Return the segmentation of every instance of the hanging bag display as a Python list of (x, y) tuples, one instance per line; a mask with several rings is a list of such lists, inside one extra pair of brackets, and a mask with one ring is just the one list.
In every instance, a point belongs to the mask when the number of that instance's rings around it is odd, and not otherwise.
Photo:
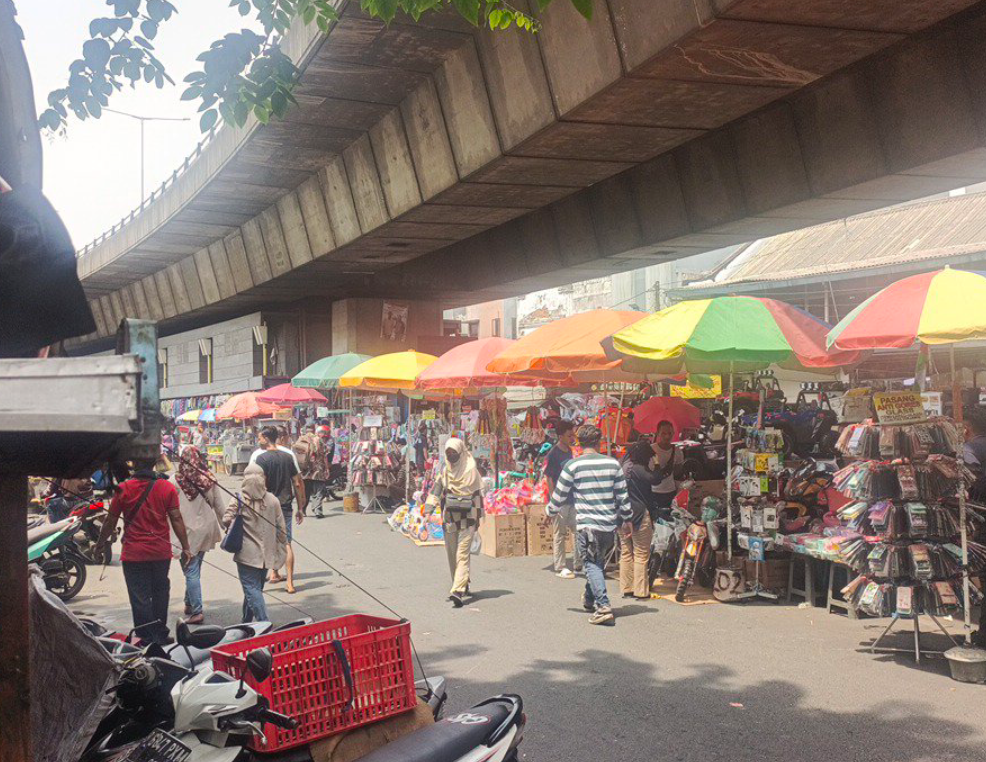
[(221, 542), (221, 548), (226, 551), (233, 554), (239, 553), (242, 550), (244, 538), (244, 518), (242, 512), (242, 502), (239, 494), (237, 494), (237, 510), (227, 531)]

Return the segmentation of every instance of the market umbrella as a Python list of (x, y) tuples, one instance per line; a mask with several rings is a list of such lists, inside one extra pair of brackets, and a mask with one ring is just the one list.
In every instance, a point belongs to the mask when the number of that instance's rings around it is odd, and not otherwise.
[(184, 412), (174, 420), (182, 422), (194, 422), (199, 421), (202, 410), (200, 409), (194, 409)]
[(352, 368), (339, 378), (339, 386), (345, 388), (360, 388), (374, 390), (391, 390), (414, 389), (416, 379), (421, 372), (437, 360), (435, 356), (410, 350), (374, 357)]
[(642, 375), (626, 373), (621, 358), (608, 358), (599, 344), (603, 339), (645, 317), (645, 312), (597, 309), (556, 320), (538, 328), (507, 347), (492, 359), (487, 368), (490, 372), (562, 380), (569, 378), (579, 382), (603, 382), (607, 381), (637, 383), (646, 380)]
[(668, 420), (674, 427), (676, 437), (680, 438), (682, 431), (688, 429), (698, 429), (701, 424), (701, 412), (696, 406), (683, 399), (675, 397), (652, 397), (633, 409), (634, 419), (634, 429), (643, 434), (651, 434), (656, 433), (657, 426), (663, 421)]
[(289, 383), (282, 383), (262, 392), (257, 395), (258, 401), (262, 403), (271, 403), (282, 406), (301, 404), (324, 403), (328, 400), (320, 393), (309, 388), (296, 387)]
[(516, 343), (512, 340), (498, 337), (491, 337), (463, 343), (446, 352), (421, 372), (417, 379), (417, 388), (426, 390), (477, 389), (502, 388), (509, 385), (520, 386), (558, 385), (562, 382), (544, 381), (540, 379), (511, 376), (487, 371), (487, 365), (498, 355)]
[(216, 421), (216, 408), (208, 408), (202, 410), (198, 420), (202, 422), (212, 423)]
[(734, 372), (764, 369), (774, 364), (808, 370), (832, 368), (857, 362), (861, 353), (828, 351), (825, 341), (829, 326), (808, 313), (778, 300), (741, 296), (684, 301), (651, 315), (616, 333), (604, 341), (608, 357), (624, 359), (626, 367), (644, 371), (674, 373), (684, 370), (701, 373), (729, 373), (726, 498), (728, 535), (727, 548), (731, 558), (732, 552), (732, 454), (733, 378)]
[(256, 392), (244, 392), (232, 396), (216, 410), (216, 420), (236, 419), (243, 420), (262, 416), (271, 415), (282, 406), (271, 403), (262, 402), (257, 399), (258, 395)]
[(355, 353), (345, 353), (325, 357), (309, 365), (292, 378), (291, 385), (298, 387), (321, 389), (333, 389), (338, 387), (339, 377), (359, 364), (371, 359), (371, 356)]
[[(962, 341), (986, 339), (986, 273), (945, 268), (941, 270), (910, 276), (888, 286), (862, 302), (834, 327), (828, 335), (829, 346), (846, 349), (908, 348), (919, 342), (928, 345), (948, 345), (953, 382), (953, 410), (956, 421), (962, 421), (961, 390), (957, 382), (954, 345)], [(970, 600), (965, 493), (963, 488), (959, 493), (963, 575), (963, 590), (966, 639), (970, 638)]]

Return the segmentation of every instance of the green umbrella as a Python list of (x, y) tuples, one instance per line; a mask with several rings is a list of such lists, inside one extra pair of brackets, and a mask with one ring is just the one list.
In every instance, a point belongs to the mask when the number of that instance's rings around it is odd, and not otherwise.
[(358, 365), (370, 359), (370, 356), (356, 353), (344, 353), (323, 358), (308, 366), (291, 379), (291, 384), (296, 387), (320, 389), (333, 389), (338, 388), (338, 379), (342, 375)]

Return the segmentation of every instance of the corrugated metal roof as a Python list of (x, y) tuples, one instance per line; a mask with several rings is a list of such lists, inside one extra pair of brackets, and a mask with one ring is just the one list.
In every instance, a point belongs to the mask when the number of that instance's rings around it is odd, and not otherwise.
[(986, 252), (986, 193), (977, 193), (895, 207), (791, 232), (758, 241), (752, 256), (738, 256), (721, 270), (713, 280), (692, 284), (691, 288), (704, 289), (753, 281), (782, 281), (929, 260)]

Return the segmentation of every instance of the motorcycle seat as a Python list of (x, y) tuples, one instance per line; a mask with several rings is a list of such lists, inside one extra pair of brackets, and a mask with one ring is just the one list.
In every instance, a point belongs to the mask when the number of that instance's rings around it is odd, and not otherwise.
[(511, 708), (501, 703), (495, 703), (466, 710), (402, 737), (361, 758), (360, 762), (456, 762), (487, 742), (490, 736), (508, 717)]
[(62, 531), (72, 523), (72, 519), (67, 519), (54, 523), (48, 523), (29, 529), (27, 533), (27, 544), (29, 546), (45, 538), (49, 537)]

